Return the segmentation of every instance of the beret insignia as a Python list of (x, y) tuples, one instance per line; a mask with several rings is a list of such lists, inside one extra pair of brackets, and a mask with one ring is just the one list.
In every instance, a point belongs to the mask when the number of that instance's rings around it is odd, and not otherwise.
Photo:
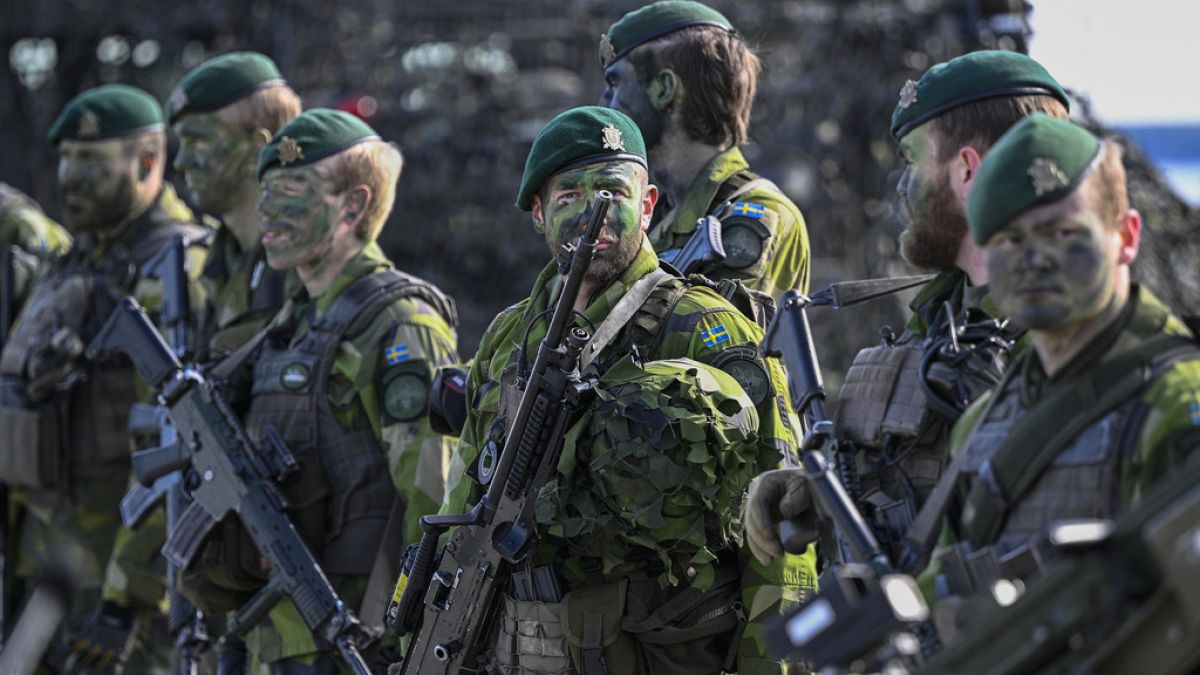
[(625, 152), (626, 150), (623, 139), (623, 135), (621, 131), (611, 124), (609, 124), (602, 129), (602, 139), (604, 148), (610, 150)]
[(610, 37), (607, 33), (601, 35), (599, 45), (599, 56), (602, 67), (606, 67), (615, 56), (615, 49)]
[(278, 148), (278, 154), (281, 164), (286, 165), (304, 158), (303, 150), (299, 143), (294, 139), (285, 135), (280, 141)]
[(84, 111), (79, 119), (77, 134), (79, 138), (96, 138), (101, 135), (100, 120), (98, 116), (92, 111)]
[(904, 84), (899, 93), (899, 100), (898, 105), (901, 110), (906, 109), (917, 101), (917, 83), (913, 80), (909, 79)]
[(1066, 186), (1069, 182), (1067, 175), (1061, 170), (1053, 160), (1042, 158), (1034, 159), (1027, 172), (1031, 180), (1036, 196), (1040, 197), (1045, 194)]
[(168, 111), (171, 115), (175, 115), (187, 105), (188, 101), (188, 97), (186, 91), (181, 87), (175, 90), (167, 100), (167, 105)]

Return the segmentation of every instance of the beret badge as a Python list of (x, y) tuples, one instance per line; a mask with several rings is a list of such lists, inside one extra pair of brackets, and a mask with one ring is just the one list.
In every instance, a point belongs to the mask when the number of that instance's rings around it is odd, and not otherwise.
[(917, 101), (917, 83), (913, 80), (909, 79), (904, 84), (899, 93), (899, 100), (898, 105), (901, 110), (906, 109), (912, 105)]
[(78, 137), (83, 138), (97, 138), (101, 135), (100, 120), (96, 113), (89, 110), (82, 113), (79, 119), (77, 133)]
[(1053, 160), (1042, 158), (1036, 158), (1030, 166), (1027, 172), (1031, 180), (1036, 196), (1040, 197), (1045, 194), (1066, 186), (1069, 182), (1067, 175), (1061, 170)]
[(601, 130), (602, 136), (603, 147), (608, 150), (624, 152), (626, 151), (624, 144), (622, 132), (610, 123)]
[(286, 165), (304, 158), (303, 150), (299, 143), (294, 139), (288, 136), (284, 136), (280, 141), (278, 147), (278, 154), (281, 164)]
[(602, 67), (607, 67), (610, 62), (615, 56), (615, 49), (610, 37), (606, 32), (601, 36), (599, 44), (599, 56)]

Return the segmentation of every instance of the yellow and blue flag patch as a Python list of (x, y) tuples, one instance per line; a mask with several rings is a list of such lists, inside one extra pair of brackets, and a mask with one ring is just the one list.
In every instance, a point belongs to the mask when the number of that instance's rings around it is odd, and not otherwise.
[(401, 344), (397, 344), (385, 349), (385, 355), (386, 361), (388, 365), (394, 365), (405, 362), (410, 359), (409, 349), (407, 345)]
[(712, 329), (701, 331), (700, 335), (705, 346), (709, 348), (714, 348), (719, 345), (730, 342), (730, 337), (726, 329), (723, 325), (715, 325)]
[(756, 219), (762, 219), (766, 213), (766, 207), (758, 203), (746, 202), (737, 202), (732, 205), (732, 215), (744, 216)]
[(1200, 402), (1192, 402), (1189, 407), (1190, 419), (1192, 426), (1200, 426)]

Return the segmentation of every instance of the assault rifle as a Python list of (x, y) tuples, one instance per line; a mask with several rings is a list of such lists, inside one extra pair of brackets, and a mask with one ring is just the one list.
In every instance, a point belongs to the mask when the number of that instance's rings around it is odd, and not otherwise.
[(709, 215), (699, 219), (695, 230), (682, 247), (665, 251), (660, 254), (659, 258), (672, 265), (685, 274), (701, 271), (706, 265), (723, 261), (727, 256), (724, 245), (721, 222), (715, 216)]
[[(810, 297), (793, 290), (785, 294), (763, 342), (763, 353), (782, 358), (787, 367), (792, 406), (805, 420), (807, 430), (800, 447), (801, 464), (819, 515), (832, 523), (842, 551), (841, 564), (833, 565), (817, 596), (790, 615), (767, 627), (768, 646), (780, 656), (794, 653), (819, 670), (848, 668), (856, 662), (873, 665), (916, 655), (921, 643), (909, 632), (928, 618), (928, 609), (912, 577), (895, 573), (877, 540), (822, 452), (839, 452), (839, 441), (824, 411), (825, 392), (805, 309), (815, 305), (847, 306), (928, 281), (928, 276), (840, 283)], [(780, 538), (788, 552), (801, 553), (817, 536), (812, 522), (784, 521), (779, 528)]]
[(367, 640), (366, 631), (338, 595), (286, 513), (289, 503), (278, 484), (294, 476), (299, 467), (289, 450), (272, 434), (257, 448), (213, 383), (193, 369), (185, 369), (135, 300), (125, 298), (87, 348), (89, 359), (114, 349), (126, 352), (144, 381), (159, 392), (159, 404), (166, 408), (181, 442), (139, 455), (134, 463), (143, 484), (175, 471), (184, 471), (184, 486), (194, 501), (183, 511), (162, 552), (168, 561), (182, 569), (194, 558), (209, 531), (225, 516), (235, 514), (269, 566), (270, 581), (228, 622), (225, 638), (242, 636), (260, 622), (283, 597), (290, 597), (304, 622), (318, 640), (336, 646), (341, 656), (357, 675), (371, 675), (359, 649)]
[[(424, 533), (414, 555), (408, 556), (388, 616), (389, 626), (402, 635), (413, 634), (400, 672), (411, 674), (476, 672), (482, 669), (486, 642), (510, 580), (513, 565), (524, 561), (538, 540), (533, 510), (540, 487), (553, 475), (561, 452), (564, 432), (593, 394), (594, 381), (582, 379), (578, 371), (579, 354), (590, 337), (588, 330), (569, 326), (575, 301), (593, 257), (595, 244), (613, 197), (601, 189), (592, 205), (589, 219), (566, 269), (562, 291), (528, 376), (518, 383), (524, 391), (501, 450), (492, 442), (480, 453), (478, 475), (487, 492), (468, 514), (424, 516), (420, 521)], [(436, 560), (439, 536), (453, 526), (454, 532)]]

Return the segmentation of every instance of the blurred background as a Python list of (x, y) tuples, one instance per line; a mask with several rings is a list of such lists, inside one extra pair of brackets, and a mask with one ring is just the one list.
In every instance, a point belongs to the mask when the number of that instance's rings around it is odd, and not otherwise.
[[(460, 352), (471, 356), (486, 325), (499, 310), (525, 296), (549, 254), (513, 201), (531, 139), (551, 116), (571, 106), (594, 103), (604, 89), (597, 54), (598, 38), (617, 17), (645, 3), (631, 0), (457, 0), (198, 0), (168, 4), (157, 0), (0, 0), (0, 46), (7, 65), (0, 69), (0, 178), (35, 197), (53, 217), (58, 215), (54, 152), (44, 134), (65, 102), (84, 89), (111, 81), (134, 84), (164, 100), (186, 71), (219, 53), (248, 49), (270, 54), (308, 106), (338, 107), (362, 116), (404, 151), (406, 161), (394, 212), (380, 242), (399, 267), (437, 283), (460, 303)], [(1200, 101), (1185, 70), (1197, 62), (1190, 5), (1162, 0), (1076, 2), (1003, 0), (710, 0), (756, 48), (764, 63), (746, 154), (755, 170), (776, 182), (797, 202), (806, 217), (814, 255), (812, 291), (838, 280), (913, 273), (898, 256), (897, 236), (903, 226), (894, 191), (900, 169), (887, 128), (900, 86), (935, 63), (981, 48), (1016, 49), (1038, 57), (1075, 97), (1074, 114), (1096, 129), (1123, 135), (1133, 203), (1144, 215), (1146, 234), (1137, 267), (1141, 278), (1181, 311), (1200, 314), (1200, 273), (1195, 235), (1200, 229)], [(838, 312), (818, 308), (812, 315), (821, 359), (833, 388), (857, 349), (878, 341), (880, 325), (903, 326), (907, 296)]]

